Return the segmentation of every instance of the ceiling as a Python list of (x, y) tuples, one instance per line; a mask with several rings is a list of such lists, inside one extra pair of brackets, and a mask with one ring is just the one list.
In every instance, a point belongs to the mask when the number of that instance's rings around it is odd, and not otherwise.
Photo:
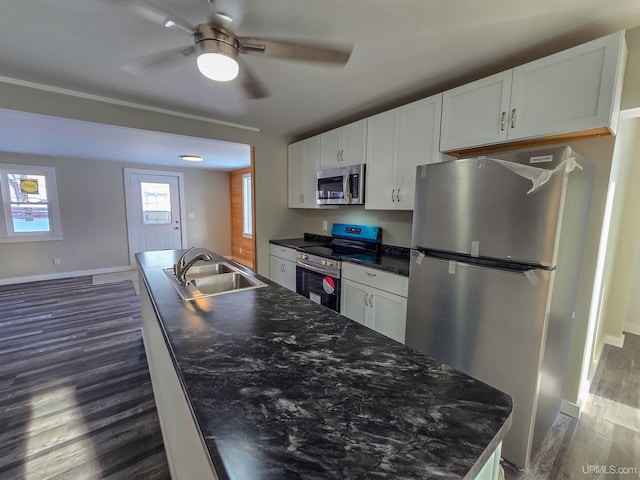
[[(425, 96), (616, 31), (640, 25), (640, 0), (561, 0), (347, 0), (214, 0), (213, 9), (231, 14), (235, 21), (231, 26), (238, 35), (286, 37), (354, 46), (351, 58), (343, 69), (253, 56), (244, 58), (272, 94), (264, 99), (245, 99), (237, 82), (217, 83), (203, 77), (197, 70), (194, 57), (185, 57), (159, 68), (133, 72), (127, 65), (163, 51), (191, 45), (191, 36), (141, 17), (125, 5), (129, 0), (1, 0), (0, 19), (0, 77), (41, 84), (250, 127), (277, 134), (298, 137)], [(153, 0), (155, 4), (194, 24), (205, 22), (213, 11), (207, 0)]]
[[(130, 128), (9, 110), (0, 108), (0, 150), (8, 152), (97, 160), (117, 161), (125, 163), (134, 163), (167, 167), (194, 168), (229, 171), (249, 166), (251, 157), (249, 145)], [(181, 159), (179, 155), (198, 155), (204, 157), (202, 162), (188, 162)]]

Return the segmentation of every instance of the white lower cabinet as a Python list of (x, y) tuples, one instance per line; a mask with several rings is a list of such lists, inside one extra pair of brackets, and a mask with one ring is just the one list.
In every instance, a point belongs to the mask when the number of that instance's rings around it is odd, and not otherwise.
[(296, 258), (297, 254), (295, 249), (284, 247), (278, 245), (270, 244), (270, 278), (277, 283), (293, 291), (296, 291)]
[(362, 267), (344, 262), (342, 266), (341, 301), (341, 314), (399, 342), (404, 343), (405, 336), (407, 301), (408, 278), (379, 270)]

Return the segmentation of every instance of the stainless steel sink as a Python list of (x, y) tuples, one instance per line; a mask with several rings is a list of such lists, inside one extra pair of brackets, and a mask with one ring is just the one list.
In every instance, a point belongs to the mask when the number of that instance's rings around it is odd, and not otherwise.
[(188, 271), (186, 275), (187, 279), (193, 279), (226, 273), (236, 272), (238, 270), (235, 269), (229, 264), (222, 262), (218, 262), (216, 263), (205, 263), (193, 265)]
[(171, 267), (163, 269), (172, 284), (176, 288), (182, 299), (186, 301), (228, 293), (245, 291), (266, 286), (266, 284), (258, 279), (251, 276), (224, 262), (200, 264), (192, 266), (187, 273), (186, 277), (190, 282), (186, 286), (179, 283)]

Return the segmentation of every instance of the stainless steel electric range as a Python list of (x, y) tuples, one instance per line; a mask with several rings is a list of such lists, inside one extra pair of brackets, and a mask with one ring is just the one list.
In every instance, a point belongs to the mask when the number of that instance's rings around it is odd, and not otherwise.
[(339, 312), (340, 306), (341, 261), (345, 258), (358, 258), (364, 260), (374, 258), (380, 255), (382, 244), (382, 231), (381, 227), (345, 224), (333, 224), (330, 244), (319, 246), (301, 247), (297, 256), (296, 277), (296, 292), (315, 302), (319, 303)]

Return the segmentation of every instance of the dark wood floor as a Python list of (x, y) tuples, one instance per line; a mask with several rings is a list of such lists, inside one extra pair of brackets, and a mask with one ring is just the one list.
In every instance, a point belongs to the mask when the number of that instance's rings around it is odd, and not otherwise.
[(640, 478), (640, 336), (625, 333), (624, 349), (606, 345), (592, 383), (589, 396), (583, 407), (583, 412), (579, 421), (560, 414), (531, 467), (526, 473), (518, 472), (505, 468), (506, 480), (553, 480), (594, 479), (619, 480)]
[[(169, 480), (169, 475), (140, 330), (140, 306), (130, 281), (92, 286), (91, 276), (0, 287), (0, 479), (122, 479)], [(606, 346), (580, 421), (560, 414), (531, 469), (525, 473), (505, 469), (506, 480), (638, 479), (640, 470), (640, 337), (627, 334), (624, 349)], [(603, 471), (611, 466), (627, 470)]]
[(130, 281), (93, 286), (90, 277), (76, 278), (0, 287), (0, 479), (170, 479), (141, 336), (139, 300)]

